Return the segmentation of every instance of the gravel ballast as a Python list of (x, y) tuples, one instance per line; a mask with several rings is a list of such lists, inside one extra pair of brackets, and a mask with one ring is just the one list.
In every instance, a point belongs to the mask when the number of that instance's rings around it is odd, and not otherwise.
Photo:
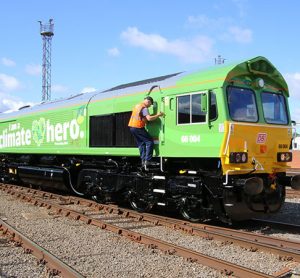
[[(300, 225), (300, 199), (294, 198), (292, 199), (286, 199), (286, 201), (282, 207), (279, 213), (269, 216), (262, 218), (263, 219), (264, 219), (281, 222), (286, 223), (290, 223), (296, 225)], [(269, 235), (276, 237), (285, 238), (289, 240), (298, 241), (300, 245), (300, 230), (299, 233), (290, 233), (277, 229), (271, 229), (273, 230), (268, 230), (265, 232)]]
[[(87, 225), (81, 222), (49, 214), (45, 208), (39, 208), (21, 201), (1, 192), (0, 199), (0, 210), (3, 217), (7, 218), (6, 222), (13, 226), (47, 250), (58, 257), (84, 275), (88, 277), (200, 277), (224, 277), (218, 272), (210, 268), (193, 263), (188, 262), (183, 258), (175, 256), (165, 255), (159, 251), (149, 249), (142, 245), (133, 242), (114, 234), (100, 229), (96, 227)], [(11, 257), (11, 263), (18, 274), (17, 277), (29, 277), (23, 274), (23, 269)], [(34, 277), (43, 277), (36, 274)]]
[[(87, 277), (102, 277), (106, 276), (113, 277), (222, 277), (221, 273), (212, 269), (193, 263), (188, 262), (184, 259), (179, 257), (166, 255), (159, 251), (149, 249), (142, 245), (130, 241), (117, 235), (77, 221), (55, 215), (44, 208), (40, 208), (21, 201), (1, 192), (0, 199), (0, 210), (3, 216), (7, 218), (7, 222), (15, 227), (37, 243), (64, 261)], [(137, 231), (199, 252), (259, 271), (271, 274), (291, 265), (291, 263), (279, 260), (279, 256), (260, 252), (253, 252), (237, 246), (225, 244), (221, 242), (203, 239), (199, 237), (186, 235), (160, 226), (153, 227), (143, 224), (116, 218), (115, 224), (131, 228)], [(99, 218), (108, 219), (114, 225), (114, 215), (100, 215)], [(287, 213), (284, 206), (283, 213)]]
[(14, 246), (12, 242), (9, 242), (7, 237), (0, 232), (0, 277), (26, 277), (30, 278), (41, 277), (47, 277), (47, 272), (46, 268), (42, 265), (40, 265), (35, 257), (29, 254), (25, 254), (23, 248)]

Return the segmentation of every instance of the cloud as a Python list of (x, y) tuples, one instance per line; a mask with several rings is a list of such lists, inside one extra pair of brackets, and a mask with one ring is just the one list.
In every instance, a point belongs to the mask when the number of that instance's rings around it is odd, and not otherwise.
[[(203, 14), (195, 16), (189, 16), (187, 20), (187, 26), (199, 29), (204, 32), (212, 33), (220, 40), (228, 42), (235, 42), (239, 43), (244, 44), (252, 42), (253, 38), (253, 32), (251, 29), (238, 26), (235, 22), (234, 18), (228, 17), (211, 18)], [(241, 5), (242, 8), (244, 1), (238, 1), (240, 0), (235, 1), (233, 0), (234, 4), (237, 6)]]
[(0, 112), (4, 112), (8, 110), (16, 110), (21, 107), (25, 105), (29, 104), (22, 101), (16, 97), (12, 96), (11, 95), (11, 91), (21, 88), (20, 82), (13, 76), (5, 75), (7, 74), (0, 73)]
[(289, 100), (291, 112), (291, 116), (292, 120), (294, 120), (298, 123), (300, 123), (300, 109), (298, 106), (298, 104), (300, 100), (300, 72), (297, 72), (293, 73), (288, 73), (284, 74), (284, 76), (289, 88), (290, 97)]
[(173, 55), (186, 62), (191, 63), (197, 63), (206, 61), (210, 56), (212, 51), (213, 41), (209, 38), (205, 36), (199, 36), (189, 40), (178, 39), (174, 40), (170, 40), (158, 34), (147, 34), (140, 31), (135, 27), (129, 27), (126, 31), (122, 32), (121, 37), (126, 42), (130, 45), (143, 48), (148, 51), (167, 54)]
[(120, 55), (120, 52), (118, 48), (114, 47), (115, 48), (111, 48), (107, 50), (109, 56), (116, 57)]
[(252, 30), (248, 29), (243, 29), (239, 27), (235, 26), (233, 26), (229, 28), (229, 32), (233, 37), (236, 42), (243, 43), (250, 43), (252, 40)]
[(242, 18), (244, 18), (246, 16), (247, 4), (248, 1), (246, 0), (232, 0), (233, 3), (236, 7), (238, 11), (238, 15)]
[(207, 16), (203, 14), (196, 16), (189, 16), (188, 19), (188, 25), (192, 27), (201, 29), (212, 30), (224, 29), (225, 26), (228, 26), (228, 24), (232, 24), (232, 19), (228, 17), (210, 18)]
[(300, 108), (292, 106), (290, 108), (291, 120), (296, 121), (297, 125), (297, 128), (300, 128)]
[(20, 87), (20, 83), (19, 82), (15, 77), (11, 76), (1, 73), (0, 74), (0, 90), (7, 91), (18, 89)]
[(215, 25), (216, 21), (214, 21), (209, 18), (205, 15), (200, 15), (196, 16), (189, 16), (188, 19), (188, 23), (198, 28), (202, 28), (210, 26)]
[(26, 73), (30, 75), (37, 76), (41, 74), (42, 73), (42, 69), (41, 65), (33, 64), (28, 64), (30, 65), (26, 65), (25, 70)]
[(51, 88), (52, 92), (57, 93), (65, 93), (69, 91), (69, 88), (63, 85), (57, 84), (55, 84), (51, 86)]
[(0, 93), (0, 112), (13, 111), (17, 110), (21, 107), (25, 105), (33, 105), (33, 103), (29, 102), (24, 102), (19, 99), (8, 95), (8, 94), (1, 92)]
[(1, 60), (2, 64), (8, 67), (14, 67), (16, 65), (15, 61), (12, 60), (5, 57), (4, 56)]
[(51, 88), (53, 93), (60, 94), (60, 97), (70, 97), (75, 96), (75, 95), (84, 93), (93, 92), (97, 90), (96, 88), (89, 86), (83, 88), (80, 92), (81, 93), (75, 92), (73, 95), (71, 92), (70, 88), (69, 88), (66, 86), (58, 84), (55, 84), (54, 86), (53, 84)]
[(300, 98), (300, 72), (295, 72), (297, 73), (288, 73), (284, 75), (284, 76), (289, 87), (290, 94), (299, 98)]
[(238, 27), (239, 26), (232, 26), (228, 28), (227, 31), (222, 34), (219, 38), (224, 41), (229, 42), (235, 42), (244, 44), (251, 43), (253, 39), (253, 33), (251, 29)]
[(92, 92), (96, 91), (97, 89), (93, 87), (84, 87), (81, 91), (81, 93), (85, 93)]

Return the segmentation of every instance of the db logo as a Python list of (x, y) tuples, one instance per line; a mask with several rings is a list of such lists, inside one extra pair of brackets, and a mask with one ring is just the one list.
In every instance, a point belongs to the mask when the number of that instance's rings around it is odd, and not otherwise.
[(256, 143), (259, 144), (263, 144), (265, 143), (267, 138), (267, 134), (265, 133), (258, 133)]

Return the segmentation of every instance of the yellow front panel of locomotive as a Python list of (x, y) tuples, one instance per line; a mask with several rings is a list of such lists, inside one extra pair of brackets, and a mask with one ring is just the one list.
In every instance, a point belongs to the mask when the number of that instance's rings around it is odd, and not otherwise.
[[(220, 155), (224, 173), (235, 174), (246, 173), (255, 170), (255, 172), (263, 173), (284, 172), (288, 167), (286, 162), (277, 162), (277, 152), (289, 152), (289, 148), (292, 136), (292, 128), (288, 126), (271, 125), (250, 123), (232, 122), (227, 121), (225, 124), (225, 130), (223, 143), (220, 151)], [(243, 152), (247, 153), (248, 157), (247, 163), (230, 163), (230, 152)]]

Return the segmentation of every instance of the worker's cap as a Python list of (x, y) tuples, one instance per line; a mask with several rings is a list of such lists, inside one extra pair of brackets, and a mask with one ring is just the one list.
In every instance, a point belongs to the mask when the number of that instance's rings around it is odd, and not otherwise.
[(153, 98), (149, 96), (148, 96), (143, 99), (148, 100), (149, 100), (153, 106)]

